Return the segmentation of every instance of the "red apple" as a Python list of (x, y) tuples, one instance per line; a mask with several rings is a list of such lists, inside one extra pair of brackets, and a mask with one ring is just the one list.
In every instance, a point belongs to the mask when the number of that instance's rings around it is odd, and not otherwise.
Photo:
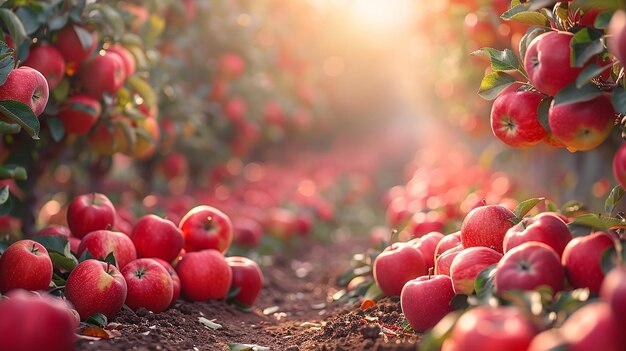
[(557, 253), (560, 256), (568, 242), (572, 239), (572, 235), (564, 221), (555, 214), (546, 212), (547, 213), (541, 213), (531, 218), (525, 218), (519, 223), (508, 230), (504, 239), (503, 248), (505, 253), (515, 247), (527, 242), (535, 241), (544, 243), (553, 248)]
[(92, 127), (100, 116), (102, 110), (99, 101), (89, 95), (80, 93), (71, 96), (63, 103), (59, 111), (58, 116), (62, 123), (63, 123), (65, 132), (69, 134), (77, 134), (82, 135), (87, 133)]
[(263, 229), (261, 225), (255, 220), (250, 218), (242, 217), (238, 217), (233, 219), (233, 235), (234, 233), (233, 241), (235, 245), (243, 247), (252, 248), (257, 247), (261, 240), (263, 235)]
[(554, 101), (549, 111), (549, 123), (552, 135), (567, 147), (569, 151), (586, 151), (597, 147), (607, 139), (611, 132), (615, 123), (616, 113), (609, 98), (605, 95), (601, 95), (593, 100), (554, 106)]
[(245, 68), (245, 63), (240, 55), (233, 53), (225, 53), (220, 56), (218, 66), (221, 74), (228, 78), (235, 78), (239, 76), (244, 72)]
[(460, 231), (446, 235), (441, 239), (437, 245), (435, 250), (435, 254), (434, 258), (435, 260), (446, 251), (457, 246), (461, 244)]
[(150, 214), (143, 217), (136, 223), (130, 236), (134, 244), (137, 251), (137, 256), (141, 258), (160, 258), (168, 262), (170, 262), (175, 259), (180, 251), (183, 247), (184, 241), (182, 232), (174, 223), (167, 219), (163, 219), (155, 215)]
[(539, 105), (543, 98), (542, 94), (532, 91), (520, 91), (500, 95), (494, 102), (491, 112), (491, 125), (493, 133), (503, 142), (512, 147), (527, 147), (535, 145), (542, 141), (548, 134), (540, 123), (537, 110)]
[(130, 262), (136, 259), (137, 255), (135, 247), (131, 239), (126, 235), (122, 233), (105, 230), (98, 230), (90, 233), (83, 238), (79, 246), (77, 254), (80, 257), (86, 249), (95, 258), (106, 258), (111, 252), (114, 255), (117, 265), (120, 269)]
[(552, 350), (557, 349), (558, 346), (565, 346), (566, 342), (561, 333), (559, 329), (549, 329), (536, 335), (529, 346), (527, 351), (548, 351)]
[(437, 246), (439, 242), (445, 236), (441, 233), (437, 232), (432, 232), (419, 238), (412, 239), (408, 243), (415, 247), (422, 255), (426, 264), (427, 270), (435, 267), (435, 251)]
[(592, 302), (582, 307), (566, 320), (561, 327), (561, 333), (569, 346), (567, 350), (572, 351), (603, 350), (601, 351), (617, 351), (624, 350), (624, 345), (621, 341), (623, 336), (624, 327), (617, 322), (609, 304), (605, 302)]
[(102, 55), (96, 55), (84, 61), (80, 66), (79, 77), (85, 92), (95, 98), (99, 99), (106, 93), (113, 95), (121, 88), (126, 78), (124, 62), (118, 53), (107, 51)]
[(4, 84), (0, 86), (0, 100), (14, 100), (26, 104), (33, 112), (37, 116), (42, 114), (48, 101), (49, 93), (49, 89), (48, 84), (44, 76), (38, 71), (30, 67), (22, 66), (11, 71), (8, 76)]
[(270, 235), (283, 240), (293, 237), (298, 232), (298, 218), (295, 212), (289, 209), (276, 207), (276, 208), (269, 209), (265, 215), (264, 222), (265, 231)]
[(73, 235), (81, 239), (90, 232), (103, 229), (109, 229), (113, 227), (115, 223), (115, 209), (113, 205), (106, 195), (99, 193), (91, 193), (77, 196), (73, 199), (69, 206), (67, 214), (67, 219), (68, 225)]
[(5, 293), (14, 289), (39, 290), (47, 290), (52, 278), (53, 266), (47, 250), (43, 245), (31, 240), (21, 240), (12, 244), (4, 251), (0, 257), (0, 293)]
[(477, 246), (483, 246), (491, 248), (501, 253), (503, 252), (503, 240), (506, 233), (514, 224), (509, 220), (515, 216), (514, 213), (502, 205), (489, 205), (478, 207), (469, 212), (463, 221), (460, 235), (463, 246), (466, 248)]
[(121, 271), (127, 285), (127, 294), (125, 304), (135, 311), (140, 308), (143, 307), (155, 313), (159, 313), (166, 310), (172, 301), (173, 293), (173, 284), (172, 279), (165, 267), (155, 260), (148, 258), (142, 258), (129, 262)]
[(256, 300), (263, 286), (263, 275), (260, 268), (256, 262), (245, 257), (240, 257), (235, 256), (231, 257), (227, 257), (226, 260), (232, 271), (232, 287), (237, 287), (241, 290), (233, 297), (235, 301), (246, 306), (252, 306)]
[(573, 34), (568, 32), (554, 31), (550, 31), (536, 37), (529, 45), (524, 58), (524, 65), (530, 81), (532, 85), (540, 91), (548, 95), (555, 96), (560, 90), (574, 82), (583, 68), (581, 67), (572, 67), (570, 61), (571, 53), (570, 42), (573, 38)]
[(554, 295), (563, 289), (565, 277), (564, 270), (558, 253), (551, 247), (543, 243), (537, 242), (526, 242), (508, 251), (498, 263), (495, 276), (495, 285), (496, 291), (500, 294), (510, 290), (532, 290), (542, 286), (550, 287)]
[(65, 74), (65, 61), (58, 49), (53, 46), (46, 44), (31, 47), (27, 58), (22, 65), (30, 67), (40, 72), (45, 78), (48, 84), (49, 89), (54, 89), (62, 80)]
[(37, 237), (44, 236), (61, 236), (66, 237), (70, 245), (71, 252), (76, 253), (81, 240), (78, 238), (71, 236), (71, 232), (68, 227), (64, 226), (55, 225), (51, 225), (42, 229), (34, 235)]
[(173, 306), (180, 296), (181, 288), (181, 284), (180, 279), (174, 268), (173, 268), (171, 264), (159, 258), (152, 258), (156, 261), (162, 265), (166, 270), (169, 274), (172, 280), (173, 286), (173, 293), (171, 301), (169, 306)]
[(609, 24), (607, 30), (608, 38), (607, 43), (610, 54), (611, 52), (621, 63), (625, 62), (626, 56), (626, 13), (622, 10), (617, 10), (612, 16)]
[(422, 276), (407, 282), (404, 286), (401, 293), (401, 309), (407, 320), (414, 330), (420, 334), (431, 328), (453, 309), (450, 303), (455, 294), (450, 277), (443, 275), (438, 275), (432, 276)]
[(622, 144), (618, 149), (613, 158), (612, 165), (613, 170), (613, 174), (618, 183), (623, 187), (626, 188), (626, 144)]
[(184, 154), (175, 152), (170, 154), (165, 157), (161, 164), (161, 169), (163, 173), (167, 179), (172, 179), (184, 176), (188, 173), (188, 169), (189, 167), (187, 159)]
[[(67, 62), (72, 65), (79, 64), (89, 56), (96, 48), (98, 44), (98, 36), (96, 32), (88, 32), (85, 28), (74, 25), (69, 25), (61, 29), (57, 34), (57, 39), (54, 45), (61, 53)], [(91, 36), (89, 44), (85, 47), (79, 38), (77, 31), (82, 31), (87, 33)]]
[(427, 269), (425, 260), (420, 251), (408, 244), (404, 243), (394, 243), (378, 255), (374, 261), (373, 266), (373, 276), (379, 286), (387, 296), (395, 296), (400, 295), (403, 285), (408, 281), (427, 274)]
[(614, 238), (610, 234), (602, 232), (598, 232), (589, 235), (572, 239), (565, 248), (562, 257), (562, 263), (565, 268), (566, 276), (571, 284), (575, 288), (581, 288), (588, 287), (592, 293), (598, 293), (605, 275), (602, 270), (601, 263), (601, 257), (608, 249), (615, 246)]
[(232, 282), (232, 272), (223, 255), (219, 251), (212, 249), (190, 252), (185, 254), (176, 266), (176, 270), (179, 276), (181, 282), (182, 294), (188, 299), (192, 301), (203, 301), (211, 299), (222, 299), (226, 297)]
[(601, 286), (600, 293), (600, 297), (605, 301), (609, 303), (616, 319), (619, 320), (621, 326), (626, 326), (626, 266), (622, 265), (614, 268), (607, 274)]
[(521, 311), (514, 307), (498, 307), (494, 308), (487, 306), (481, 306), (470, 310), (463, 314), (456, 323), (452, 331), (451, 337), (456, 345), (456, 350), (509, 351), (526, 351), (532, 340), (536, 334), (536, 328), (526, 319)]
[(450, 276), (450, 268), (452, 263), (454, 259), (460, 252), (464, 250), (463, 244), (459, 244), (453, 248), (449, 249), (444, 252), (436, 259), (435, 264), (435, 268), (434, 272), (438, 275), (445, 275)]
[(127, 77), (133, 75), (136, 70), (136, 62), (134, 57), (131, 52), (122, 46), (117, 44), (113, 44), (108, 47), (107, 51), (115, 53), (119, 55), (122, 60), (124, 64), (125, 72)]
[(31, 350), (66, 351), (75, 349), (75, 338), (74, 329), (78, 326), (72, 315), (68, 305), (60, 299), (45, 294), (39, 295), (21, 290), (14, 290), (8, 294), (7, 298), (0, 300), (0, 350), (9, 350), (22, 351)]
[(457, 254), (450, 267), (450, 276), (452, 280), (455, 293), (469, 295), (474, 291), (474, 282), (479, 273), (488, 267), (499, 262), (502, 257), (502, 254), (490, 248), (480, 246), (467, 248)]
[(227, 100), (223, 104), (223, 109), (224, 113), (228, 118), (230, 120), (234, 122), (240, 122), (245, 119), (246, 109), (246, 105), (245, 101), (241, 98), (236, 97)]
[(66, 282), (65, 295), (79, 313), (81, 320), (85, 320), (90, 316), (96, 313), (101, 313), (110, 319), (116, 315), (124, 303), (127, 293), (127, 285), (122, 275), (116, 267), (104, 262), (92, 259), (88, 259), (77, 265), (71, 272)]
[(229, 248), (233, 235), (233, 226), (228, 216), (223, 212), (216, 208), (210, 206), (202, 205), (191, 209), (182, 219), (179, 224), (179, 227), (182, 231), (185, 242), (184, 247), (187, 252), (209, 249), (215, 249), (223, 253)]

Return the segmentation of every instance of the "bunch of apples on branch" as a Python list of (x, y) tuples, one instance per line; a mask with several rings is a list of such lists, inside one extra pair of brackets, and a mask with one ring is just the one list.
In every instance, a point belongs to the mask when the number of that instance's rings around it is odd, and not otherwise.
[[(479, 95), (488, 100), (494, 100), (491, 111), (491, 125), (494, 135), (509, 146), (523, 148), (543, 143), (574, 152), (592, 150), (604, 143), (623, 130), (622, 114), (626, 113), (623, 60), (626, 48), (623, 39), (626, 21), (623, 5), (619, 2), (580, 1), (565, 2), (533, 1), (524, 2), (513, 1), (508, 9), (500, 16), (505, 21), (526, 24), (528, 28), (515, 51), (510, 49), (499, 50), (487, 47), (477, 50), (472, 54), (488, 57), (490, 64), (480, 86)], [(620, 146), (613, 159), (613, 169), (616, 180), (623, 186), (625, 182), (624, 146)]]

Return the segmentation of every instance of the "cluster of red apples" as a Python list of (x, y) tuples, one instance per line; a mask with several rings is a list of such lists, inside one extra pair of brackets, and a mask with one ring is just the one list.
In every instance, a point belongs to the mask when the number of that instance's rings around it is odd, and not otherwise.
[[(444, 344), (444, 350), (471, 350), (477, 344), (490, 345), (487, 350), (546, 350), (561, 344), (569, 344), (572, 350), (586, 350), (601, 343), (603, 350), (621, 350), (623, 336), (619, 331), (626, 327), (624, 317), (624, 290), (626, 286), (626, 270), (621, 267), (615, 268), (605, 277), (601, 264), (602, 256), (610, 249), (618, 249), (622, 244), (613, 232), (597, 232), (573, 238), (567, 224), (573, 220), (557, 212), (544, 212), (531, 217), (520, 218), (512, 211), (501, 205), (484, 205), (474, 209), (464, 218), (460, 230), (448, 235), (432, 232), (406, 242), (393, 243), (374, 260), (374, 276), (382, 291), (389, 296), (400, 295), (403, 312), (415, 331), (424, 332), (435, 326), (441, 319), (454, 310), (451, 301), (457, 294), (474, 295), (478, 275), (492, 265), (493, 294), (503, 296), (518, 291), (547, 290), (552, 298), (564, 290), (585, 288), (601, 298), (580, 309), (568, 318), (558, 329), (541, 332), (548, 327), (537, 322), (515, 307), (499, 307), (481, 306), (464, 313), (453, 328), (451, 336)], [(579, 325), (583, 318), (586, 322), (584, 329)], [(505, 328), (509, 323), (517, 328)]]
[[(75, 197), (69, 207), (67, 217), (68, 227), (54, 226), (42, 229), (33, 240), (20, 240), (9, 246), (0, 258), (0, 292), (8, 296), (0, 302), (0, 349), (33, 349), (23, 345), (48, 345), (59, 350), (73, 350), (74, 330), (84, 321), (98, 313), (112, 319), (125, 304), (134, 311), (144, 308), (154, 313), (160, 313), (175, 303), (181, 296), (190, 301), (202, 301), (228, 298), (241, 306), (251, 306), (255, 301), (264, 282), (260, 267), (253, 261), (244, 257), (223, 257), (233, 238), (233, 226), (227, 214), (211, 206), (198, 206), (190, 210), (177, 225), (170, 221), (154, 215), (147, 215), (138, 220), (128, 235), (114, 230), (117, 216), (113, 205), (104, 194), (94, 193)], [(73, 258), (75, 263), (69, 267), (51, 258), (65, 254), (56, 251), (52, 254), (43, 246), (55, 237), (62, 237), (71, 252), (65, 258)], [(63, 291), (64, 300), (46, 294), (49, 288)], [(49, 316), (35, 321), (29, 317), (36, 314)], [(58, 282), (58, 277), (66, 277), (63, 285)], [(40, 293), (29, 293), (24, 290), (36, 291)]]

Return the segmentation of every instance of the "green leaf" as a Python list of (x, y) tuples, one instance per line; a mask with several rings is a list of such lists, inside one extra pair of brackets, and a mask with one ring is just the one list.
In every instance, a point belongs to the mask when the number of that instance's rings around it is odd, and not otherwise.
[(619, 265), (621, 256), (619, 255), (615, 246), (611, 246), (604, 251), (601, 257), (600, 262), (602, 271), (605, 275), (609, 273), (612, 269)]
[(530, 27), (520, 41), (519, 45), (520, 57), (524, 58), (528, 47), (533, 40), (538, 36), (549, 31), (547, 28), (541, 27)]
[(592, 84), (588, 84), (578, 88), (575, 83), (567, 86), (557, 93), (554, 100), (554, 106), (569, 104), (578, 102), (582, 102), (591, 100), (600, 96), (603, 94), (596, 86)]
[(84, 261), (86, 260), (93, 259), (97, 259), (89, 252), (88, 248), (86, 251), (85, 249), (78, 259), (79, 263)]
[(26, 180), (27, 178), (27, 173), (24, 167), (9, 164), (9, 165), (0, 166), (0, 179), (5, 179)]
[(520, 64), (518, 59), (513, 51), (509, 49), (505, 49), (501, 51), (491, 48), (485, 47), (487, 48), (482, 48), (470, 54), (476, 56), (485, 56), (489, 58), (491, 63), (491, 68), (495, 71), (514, 71), (520, 69)]
[(609, 23), (612, 17), (615, 12), (615, 10), (604, 10), (598, 14), (594, 22), (594, 27), (600, 29), (607, 29)]
[(55, 88), (51, 90), (51, 93), (56, 100), (62, 101), (66, 99), (68, 97), (70, 89), (70, 83), (68, 78), (64, 77), (60, 83)]
[(131, 76), (126, 79), (126, 83), (136, 92), (141, 96), (145, 103), (149, 108), (154, 106), (157, 102), (157, 98), (156, 94), (148, 82), (137, 76)]
[(592, 228), (597, 230), (604, 231), (608, 230), (608, 228), (604, 222), (600, 218), (597, 214), (589, 213), (587, 214), (583, 214), (578, 216), (574, 218), (571, 224), (584, 226)]
[(69, 21), (69, 15), (66, 13), (61, 13), (59, 14), (53, 14), (50, 16), (48, 22), (47, 20), (48, 29), (52, 31), (57, 31), (61, 29), (66, 26)]
[(474, 286), (476, 294), (479, 299), (484, 300), (492, 296), (495, 290), (495, 276), (497, 264), (494, 264), (482, 270), (477, 276), (475, 280)]
[(540, 103), (537, 110), (539, 122), (546, 131), (550, 132), (551, 130), (549, 124), (549, 110), (552, 103), (553, 99), (552, 97), (545, 97)]
[(0, 134), (18, 134), (21, 130), (21, 126), (17, 124), (13, 123), (9, 123), (2, 121), (0, 121)]
[(588, 235), (591, 233), (595, 231), (592, 227), (570, 223), (567, 224), (567, 225), (573, 237), (579, 237)]
[(70, 271), (78, 265), (78, 261), (71, 252), (69, 243), (67, 238), (63, 236), (42, 236), (32, 239), (43, 245), (47, 249), (52, 262), (57, 267), (59, 267), (67, 271)]
[(238, 295), (241, 290), (241, 287), (239, 286), (232, 285), (229, 290), (228, 295), (227, 293), (226, 299), (227, 301), (232, 299), (236, 296)]
[(519, 224), (522, 220), (522, 218), (518, 217), (512, 217), (514, 218), (509, 218), (509, 222), (513, 223), (513, 225), (515, 225)]
[(622, 6), (622, 0), (577, 0), (576, 3), (580, 8), (585, 10), (594, 9), (609, 9), (614, 11), (618, 9)]
[(468, 296), (463, 294), (456, 294), (451, 300), (449, 304), (455, 310), (463, 310), (469, 307), (468, 298)]
[(107, 318), (104, 314), (100, 313), (96, 313), (93, 315), (89, 316), (85, 322), (85, 323), (89, 325), (103, 328), (107, 326), (108, 322)]
[(600, 219), (605, 225), (607, 227), (610, 229), (620, 228), (626, 226), (626, 220), (619, 218), (607, 216), (600, 216)]
[(20, 6), (15, 12), (22, 24), (25, 30), (26, 34), (30, 35), (34, 33), (41, 27), (41, 23), (39, 21), (39, 17), (40, 17), (35, 8), (27, 6)]
[(564, 290), (557, 293), (555, 297), (555, 301), (553, 305), (553, 310), (561, 312), (567, 312), (568, 314), (576, 310), (588, 300), (590, 296), (589, 288), (582, 288), (569, 291)]
[(30, 108), (29, 106), (21, 102), (10, 100), (0, 100), (0, 113), (14, 122), (20, 125), (32, 138), (37, 140), (39, 139), (40, 125), (39, 121), (37, 117)]
[(14, 12), (9, 9), (4, 8), (0, 8), (0, 22), (4, 23), (4, 24), (8, 30), (16, 48), (20, 47), (20, 46), (24, 41), (26, 37), (26, 31), (20, 19)]
[(63, 138), (65, 134), (65, 131), (64, 126), (60, 119), (59, 119), (55, 117), (49, 117), (47, 120), (48, 125), (52, 139), (56, 142), (60, 142)]
[(559, 210), (555, 203), (551, 201), (547, 200), (546, 201), (546, 210), (550, 212), (559, 212)]
[(364, 300), (372, 300), (376, 301), (383, 297), (384, 295), (383, 291), (382, 290), (378, 285), (378, 284), (374, 282), (369, 287), (363, 296)]
[(486, 75), (481, 82), (480, 87), (478, 93), (483, 99), (490, 100), (494, 100), (501, 91), (505, 89), (509, 86), (516, 82), (516, 79), (510, 75), (506, 73), (500, 72), (493, 72)]
[(419, 350), (422, 351), (431, 351), (440, 350), (442, 344), (450, 335), (454, 326), (459, 318), (461, 317), (462, 313), (461, 311), (454, 311), (449, 313), (438, 322), (431, 330), (426, 333), (420, 341)]
[(541, 198), (533, 198), (520, 202), (516, 207), (514, 212), (517, 218), (522, 218), (539, 203), (545, 200), (544, 196)]
[(81, 44), (84, 49), (86, 49), (90, 48), (93, 43), (94, 38), (90, 32), (80, 26), (74, 25), (73, 28), (78, 37)]
[(513, 7), (504, 13), (501, 17), (502, 19), (525, 24), (549, 27), (550, 23), (549, 18), (542, 13), (530, 10), (530, 3), (525, 4), (520, 4)]
[(626, 89), (622, 86), (620, 85), (614, 89), (612, 96), (612, 103), (616, 111), (622, 114), (626, 114)]
[(3, 41), (0, 45), (0, 85), (3, 85), (11, 72), (15, 66), (14, 53), (13, 49), (9, 48)]
[(593, 63), (586, 66), (583, 70), (578, 76), (576, 80), (576, 88), (580, 88), (589, 83), (592, 79), (596, 77), (603, 72), (613, 66), (613, 64), (606, 65), (601, 67)]
[(122, 269), (117, 264), (114, 253), (112, 252), (111, 252), (102, 260), (105, 262), (117, 267), (118, 269)]
[(603, 34), (602, 31), (596, 30), (592, 28), (586, 27), (573, 34), (575, 35), (570, 42), (571, 52), (571, 65), (574, 67), (582, 67), (594, 56), (603, 52), (604, 50), (604, 45), (601, 39)]
[(267, 347), (251, 344), (227, 343), (228, 346), (230, 351), (269, 351), (272, 350), (268, 347)]
[(65, 256), (59, 253), (55, 252), (49, 252), (49, 255), (54, 266), (62, 268), (63, 270), (70, 271), (74, 269), (78, 264), (78, 262), (74, 256)]
[(40, 236), (33, 239), (35, 241), (39, 242), (43, 246), (49, 251), (57, 252), (67, 256), (71, 256), (70, 246), (67, 237), (61, 236), (57, 236), (50, 235), (46, 236)]
[(198, 317), (199, 322), (203, 324), (206, 327), (213, 330), (217, 330), (222, 328), (223, 326), (219, 324), (214, 322), (215, 320), (216, 319), (210, 320), (206, 319), (208, 318), (202, 317)]
[(609, 195), (605, 201), (605, 211), (607, 214), (611, 214), (616, 205), (618, 204), (623, 197), (626, 192), (622, 186), (618, 185), (617, 184), (611, 191)]

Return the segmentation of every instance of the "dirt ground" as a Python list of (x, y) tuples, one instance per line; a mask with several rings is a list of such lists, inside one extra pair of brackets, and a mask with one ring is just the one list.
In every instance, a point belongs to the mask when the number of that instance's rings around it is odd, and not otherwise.
[[(124, 308), (112, 322), (121, 324), (117, 328), (122, 336), (106, 340), (80, 340), (76, 346), (80, 350), (230, 350), (228, 343), (253, 344), (275, 350), (295, 351), (300, 350), (374, 350), (383, 351), (416, 350), (418, 338), (407, 327), (397, 299), (385, 298), (373, 307), (363, 311), (357, 306), (348, 306), (333, 301), (331, 296), (341, 288), (336, 286), (336, 279), (348, 266), (349, 258), (364, 248), (350, 239), (324, 246), (313, 243), (305, 243), (293, 257), (277, 257), (271, 264), (264, 267), (265, 285), (255, 306), (251, 311), (245, 312), (222, 301), (195, 303), (179, 300), (173, 308), (156, 315), (141, 309), (137, 313)], [(218, 329), (208, 328), (198, 320), (201, 316), (222, 326)]]

